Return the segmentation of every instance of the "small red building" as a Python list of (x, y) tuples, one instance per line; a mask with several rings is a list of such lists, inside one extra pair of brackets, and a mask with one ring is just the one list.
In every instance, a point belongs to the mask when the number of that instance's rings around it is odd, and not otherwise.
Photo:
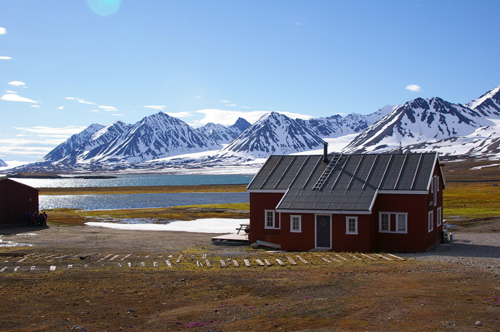
[(437, 153), (416, 153), (412, 154), (372, 154), (289, 156), (270, 156), (246, 189), (250, 194), (250, 243), (262, 241), (280, 244), (282, 250), (301, 251), (316, 249), (357, 252), (391, 251), (408, 252), (424, 252), (439, 243), (442, 226), (442, 195), (445, 184)]
[(21, 224), (25, 221), (23, 219), (25, 212), (34, 213), (38, 211), (39, 205), (39, 191), (34, 188), (6, 178), (0, 178), (0, 225), (11, 224)]

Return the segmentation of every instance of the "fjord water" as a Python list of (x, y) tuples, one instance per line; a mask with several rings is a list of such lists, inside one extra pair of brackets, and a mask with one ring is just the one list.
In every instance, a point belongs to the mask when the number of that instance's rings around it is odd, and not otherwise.
[(150, 175), (119, 175), (115, 178), (107, 179), (96, 179), (98, 178), (87, 179), (77, 178), (69, 176), (65, 177), (50, 179), (20, 178), (11, 179), (35, 188), (69, 188), (92, 187), (113, 187), (136, 186), (165, 186), (188, 185), (204, 185), (227, 184), (248, 184), (254, 176), (248, 175), (240, 175), (236, 174), (226, 175), (182, 175), (160, 174), (152, 174)]
[[(157, 208), (184, 205), (234, 203), (249, 203), (249, 195), (245, 193), (211, 193), (172, 193), (150, 194), (117, 194), (95, 195), (40, 195), (39, 200), (40, 210), (59, 208), (67, 208), (89, 210), (142, 208)], [(207, 185), (224, 184), (248, 184), (253, 176), (245, 175), (120, 175), (116, 178), (108, 179), (84, 179), (69, 177), (50, 179), (13, 179), (17, 181), (36, 188), (62, 188), (101, 187), (143, 186)]]
[(40, 195), (39, 200), (40, 210), (59, 208), (66, 208), (88, 210), (130, 209), (137, 208), (159, 208), (186, 205), (209, 204), (236, 203), (249, 203), (249, 193), (161, 193), (159, 194), (118, 194), (96, 195)]

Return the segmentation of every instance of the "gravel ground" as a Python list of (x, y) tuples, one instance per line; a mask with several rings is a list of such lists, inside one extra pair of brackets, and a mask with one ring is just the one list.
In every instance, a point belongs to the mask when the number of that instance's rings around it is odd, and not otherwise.
[(435, 250), (423, 253), (400, 254), (400, 256), (409, 257), (421, 260), (434, 261), (457, 264), (465, 267), (470, 266), (485, 271), (500, 274), (500, 233), (480, 233), (454, 232), (455, 240), (449, 245), (441, 245)]

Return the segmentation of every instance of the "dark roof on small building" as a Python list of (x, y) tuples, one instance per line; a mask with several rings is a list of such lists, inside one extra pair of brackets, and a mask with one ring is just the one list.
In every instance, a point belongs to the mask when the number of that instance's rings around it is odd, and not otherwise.
[(4, 176), (0, 176), (0, 185), (2, 185), (4, 183), (8, 183), (12, 184), (16, 186), (26, 187), (34, 190), (39, 191), (39, 189), (31, 187), (31, 186), (18, 182), (14, 180), (12, 180)]
[(371, 154), (329, 155), (329, 163), (323, 162), (324, 155), (296, 156), (270, 156), (259, 172), (246, 189), (250, 192), (286, 192), (276, 210), (299, 211), (329, 211), (370, 212), (377, 193), (427, 193), (431, 182), (434, 167), (438, 162), (437, 153), (416, 153), (414, 154)]

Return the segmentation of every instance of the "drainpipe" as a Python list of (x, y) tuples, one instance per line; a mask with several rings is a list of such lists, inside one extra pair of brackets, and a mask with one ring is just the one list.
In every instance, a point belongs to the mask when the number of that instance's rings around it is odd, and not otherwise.
[(329, 162), (328, 157), (328, 144), (327, 142), (323, 142), (324, 146), (324, 155), (323, 162), (327, 163)]

